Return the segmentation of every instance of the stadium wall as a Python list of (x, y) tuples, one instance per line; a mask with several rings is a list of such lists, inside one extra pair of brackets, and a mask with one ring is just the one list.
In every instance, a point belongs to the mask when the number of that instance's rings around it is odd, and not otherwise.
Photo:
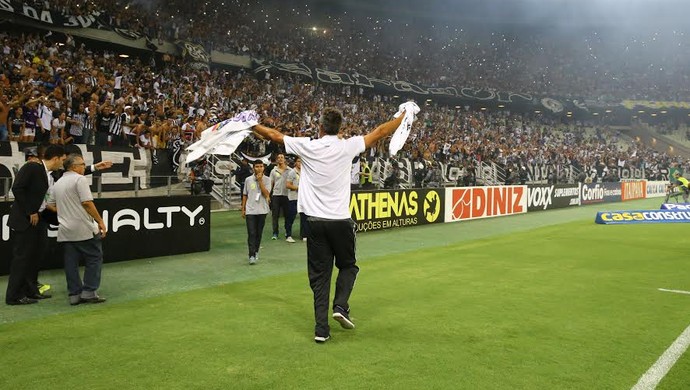
[[(107, 237), (103, 241), (104, 263), (206, 251), (210, 250), (210, 196), (178, 196), (173, 197), (122, 198), (112, 199), (94, 199), (95, 204), (103, 218), (108, 230)], [(11, 203), (0, 201), (0, 275), (8, 274), (12, 253), (12, 231), (7, 225)], [(51, 225), (48, 230), (49, 252), (42, 267), (46, 269), (63, 268), (63, 259), (61, 249), (57, 242), (57, 226)]]

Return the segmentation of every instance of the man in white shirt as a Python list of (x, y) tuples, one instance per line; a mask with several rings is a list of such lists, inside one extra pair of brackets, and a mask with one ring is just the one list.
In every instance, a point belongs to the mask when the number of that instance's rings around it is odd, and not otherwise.
[(310, 230), (307, 243), (308, 273), (310, 284), (314, 297), (315, 327), (315, 342), (322, 343), (330, 339), (330, 328), (328, 322), (331, 276), (334, 262), (339, 271), (336, 282), (336, 289), (333, 302), (333, 317), (344, 329), (353, 329), (355, 326), (349, 315), (349, 300), (359, 268), (356, 264), (355, 247), (355, 225), (349, 212), (350, 192), (350, 173), (353, 158), (380, 140), (392, 134), (400, 125), (405, 115), (381, 125), (365, 136), (357, 136), (346, 139), (338, 137), (343, 118), (342, 113), (335, 108), (325, 108), (321, 118), (319, 138), (314, 140), (306, 137), (294, 137), (286, 136), (274, 129), (261, 125), (254, 126), (252, 130), (261, 136), (274, 142), (285, 145), (286, 152), (301, 157), (302, 165), (298, 195), (298, 211), (306, 214)]
[[(75, 305), (82, 303), (103, 303), (106, 299), (98, 296), (97, 291), (100, 286), (103, 256), (101, 239), (105, 237), (107, 230), (103, 221), (93, 202), (93, 197), (87, 179), (83, 176), (85, 171), (85, 164), (81, 155), (71, 153), (64, 162), (65, 172), (60, 180), (55, 183), (53, 190), (53, 198), (48, 202), (56, 206), (59, 224), (57, 241), (63, 243), (65, 271), (70, 304)], [(79, 273), (79, 263), (83, 259), (85, 266), (83, 282)]]

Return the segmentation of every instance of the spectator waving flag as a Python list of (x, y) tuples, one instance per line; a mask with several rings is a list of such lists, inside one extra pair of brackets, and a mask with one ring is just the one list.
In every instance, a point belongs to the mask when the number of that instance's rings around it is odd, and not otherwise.
[(394, 156), (401, 150), (409, 135), (412, 125), (416, 118), (416, 114), (420, 112), (419, 106), (414, 101), (409, 101), (400, 105), (398, 111), (394, 116), (396, 118), (400, 116), (404, 112), (405, 117), (400, 125), (393, 135), (389, 147), (390, 155)]
[(251, 127), (257, 125), (259, 119), (258, 114), (253, 110), (248, 110), (240, 113), (231, 119), (219, 123), (203, 131), (201, 135), (201, 140), (191, 145), (186, 149), (191, 152), (187, 156), (185, 163), (189, 163), (198, 159), (207, 154), (212, 154), (229, 155), (233, 153), (244, 139), (252, 133)]

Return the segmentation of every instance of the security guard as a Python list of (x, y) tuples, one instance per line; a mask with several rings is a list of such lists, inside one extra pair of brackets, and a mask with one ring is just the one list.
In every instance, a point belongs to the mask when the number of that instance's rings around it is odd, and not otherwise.
[(371, 172), (371, 168), (370, 168), (366, 159), (362, 157), (361, 161), (360, 182), (360, 187), (363, 189), (368, 189), (373, 188), (373, 176)]
[(684, 202), (687, 203), (689, 194), (690, 194), (689, 181), (685, 178), (682, 175), (679, 171), (675, 171), (673, 175), (675, 180), (672, 184), (672, 188), (678, 188), (682, 194)]

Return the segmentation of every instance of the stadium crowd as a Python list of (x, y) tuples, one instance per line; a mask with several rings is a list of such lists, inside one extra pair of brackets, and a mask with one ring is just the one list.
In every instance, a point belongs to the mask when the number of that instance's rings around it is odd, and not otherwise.
[[(2, 35), (2, 55), (0, 65), (1, 106), (0, 127), (6, 126), (9, 139), (23, 142), (66, 143), (87, 143), (106, 147), (110, 145), (139, 147), (148, 149), (169, 148), (196, 140), (203, 129), (242, 110), (255, 107), (261, 115), (275, 118), (280, 129), (291, 135), (314, 135), (322, 107), (333, 106), (342, 109), (345, 115), (345, 136), (359, 134), (390, 117), (401, 102), (397, 99), (327, 84), (313, 84), (311, 80), (291, 75), (273, 75), (259, 78), (243, 70), (214, 70), (210, 72), (186, 68), (181, 59), (165, 55), (162, 62), (120, 57), (112, 52), (97, 52), (67, 35), (65, 44), (44, 33), (23, 34), (7, 32)], [(528, 165), (566, 165), (597, 170), (625, 167), (643, 168), (655, 172), (670, 165), (685, 163), (631, 141), (624, 147), (611, 131), (601, 128), (593, 131), (591, 124), (575, 122), (563, 123), (539, 116), (531, 116), (503, 111), (475, 111), (427, 104), (420, 115), (416, 130), (399, 156), (410, 158), (425, 167), (429, 161), (453, 162), (471, 169), (481, 162), (497, 162), (516, 172)], [(252, 41), (239, 52), (288, 60), (319, 61), (317, 53), (327, 59), (362, 58), (362, 63), (342, 65), (371, 71), (392, 72), (395, 77), (438, 84), (443, 80), (431, 74), (402, 73), (408, 70), (431, 72), (439, 62), (430, 54), (411, 60), (398, 69), (390, 69), (374, 64), (369, 68), (360, 67), (366, 58), (371, 62), (398, 63), (352, 46), (346, 48), (361, 55), (334, 56), (340, 32), (325, 30), (334, 36), (326, 40), (308, 29), (293, 37), (283, 31), (262, 35), (253, 30), (271, 27), (245, 26), (230, 30), (223, 39), (227, 49), (240, 46), (249, 35), (253, 41), (262, 36), (262, 43)], [(531, 78), (518, 67), (506, 72), (494, 68), (489, 79), (469, 69), (471, 61), (452, 74), (470, 81), (485, 82), (487, 86), (517, 89), (525, 85), (500, 85), (502, 76), (511, 83), (520, 83), (520, 77)], [(217, 32), (194, 27), (201, 16), (194, 13), (198, 4), (169, 1), (166, 9), (182, 11), (193, 22), (186, 26), (191, 38), (197, 40), (214, 36)], [(144, 28), (130, 25), (133, 15), (150, 15), (137, 2), (124, 7), (122, 2), (112, 2), (105, 9), (122, 27)], [(92, 11), (104, 5), (65, 0), (48, 2), (53, 9)], [(245, 146), (247, 152), (259, 155), (277, 151), (277, 147), (252, 138)], [(158, 20), (175, 20), (172, 15), (139, 22), (152, 30), (172, 32), (154, 23)], [(564, 91), (588, 86), (576, 76), (564, 77), (571, 85), (563, 85)], [(368, 157), (388, 157), (384, 144), (370, 150)], [(611, 91), (646, 91), (643, 85), (631, 85), (627, 88), (605, 88)], [(506, 46), (490, 51), (496, 53), (510, 52), (511, 58), (522, 58), (512, 48)], [(257, 3), (239, 10), (231, 8), (242, 21)], [(495, 66), (502, 63), (497, 57), (486, 60)], [(279, 47), (299, 47), (307, 50), (278, 50)], [(298, 39), (294, 46), (282, 39)], [(639, 82), (650, 82), (652, 76)]]
[(140, 1), (66, 0), (34, 0), (36, 6), (74, 14), (83, 14), (98, 11), (110, 25), (143, 33), (155, 41), (183, 39), (203, 44), (207, 49), (291, 62), (301, 61), (331, 70), (354, 71), (372, 77), (404, 80), (426, 86), (446, 86), (486, 88), (533, 94), (600, 100), (640, 99), (674, 101), (690, 101), (690, 76), (686, 65), (690, 57), (685, 32), (673, 28), (652, 30), (639, 26), (629, 35), (588, 27), (575, 31), (563, 31), (545, 26), (479, 26), (465, 22), (458, 25), (427, 25), (402, 18), (380, 18), (345, 12), (333, 12), (324, 19), (306, 5), (297, 6), (291, 1), (217, 0), (194, 2), (175, 0)]

